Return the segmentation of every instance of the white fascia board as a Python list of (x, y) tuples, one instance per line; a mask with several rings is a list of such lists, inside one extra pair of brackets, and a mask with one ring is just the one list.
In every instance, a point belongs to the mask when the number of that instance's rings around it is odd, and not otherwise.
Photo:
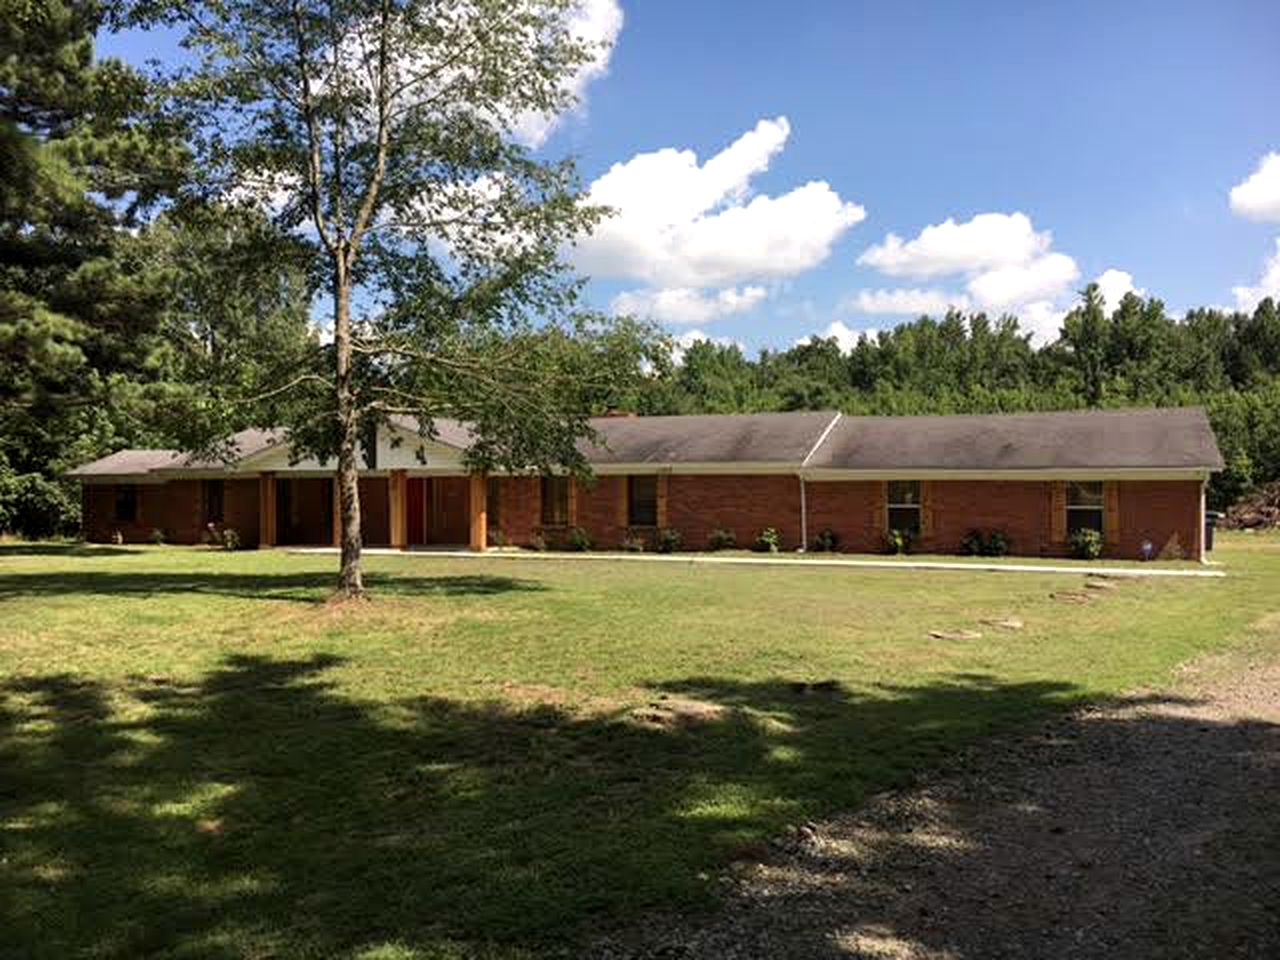
[(966, 470), (944, 469), (861, 469), (809, 468), (804, 471), (804, 479), (815, 482), (845, 480), (988, 480), (1202, 480), (1209, 474), (1203, 469), (1185, 468), (1151, 467), (1147, 468), (1057, 468)]

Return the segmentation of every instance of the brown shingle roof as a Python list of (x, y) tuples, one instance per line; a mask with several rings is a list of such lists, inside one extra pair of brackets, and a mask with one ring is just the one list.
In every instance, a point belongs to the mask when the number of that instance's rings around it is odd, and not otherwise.
[[(1223, 465), (1209, 421), (1201, 408), (1156, 409), (992, 415), (883, 417), (837, 416), (831, 412), (596, 418), (591, 422), (603, 442), (581, 447), (593, 465), (769, 464), (816, 470), (1071, 470), (1149, 468), (1219, 470)], [(196, 460), (172, 450), (123, 450), (69, 472), (70, 477), (138, 476), (161, 472), (220, 468), (222, 461)], [(248, 430), (232, 438), (240, 460), (281, 443), (279, 432)], [(464, 450), (473, 440), (467, 424), (440, 418), (435, 423), (438, 440)], [(396, 420), (403, 429), (417, 430), (414, 422)]]
[(595, 418), (590, 423), (602, 438), (602, 444), (581, 446), (591, 463), (598, 465), (622, 464), (759, 463), (800, 464), (836, 415), (830, 411), (733, 415), (711, 415)]
[(1222, 461), (1209, 421), (1202, 408), (1151, 409), (988, 415), (885, 417), (842, 417), (809, 463), (810, 468), (865, 470), (926, 470), (1121, 469), (1130, 468), (1221, 469)]

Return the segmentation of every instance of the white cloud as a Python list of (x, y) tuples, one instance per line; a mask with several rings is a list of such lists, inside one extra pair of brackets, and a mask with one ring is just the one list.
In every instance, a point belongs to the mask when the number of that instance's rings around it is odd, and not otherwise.
[(1261, 159), (1257, 168), (1248, 178), (1230, 190), (1230, 208), (1237, 214), (1251, 220), (1267, 222), (1280, 222), (1280, 153), (1270, 152)]
[(1042, 300), (1020, 305), (1016, 313), (1019, 320), (1019, 327), (1022, 332), (1031, 334), (1033, 342), (1037, 344), (1049, 343), (1057, 339), (1061, 331), (1061, 327), (1068, 310), (1051, 301)]
[[(585, 109), (587, 86), (607, 74), (612, 52), (624, 24), (624, 15), (618, 0), (581, 0), (570, 12), (567, 23), (570, 34), (589, 45), (594, 54), (592, 58), (580, 66), (568, 82), (568, 89), (577, 101), (579, 111)], [(515, 121), (514, 132), (518, 140), (532, 147), (541, 146), (563, 119), (563, 115), (550, 116), (530, 112)]]
[(968, 290), (977, 302), (989, 309), (1004, 309), (1046, 298), (1051, 298), (1065, 291), (1080, 274), (1073, 258), (1061, 253), (1050, 253), (1024, 263), (1011, 264), (981, 273), (969, 280)]
[(1263, 298), (1271, 297), (1280, 301), (1280, 237), (1275, 242), (1276, 249), (1274, 254), (1265, 261), (1261, 278), (1256, 286), (1241, 286), (1233, 287), (1232, 292), (1236, 302), (1236, 309), (1246, 312), (1252, 312)]
[(1055, 335), (1061, 312), (1057, 304), (1080, 274), (1073, 257), (1052, 250), (1052, 233), (1037, 230), (1026, 213), (981, 213), (960, 224), (952, 218), (924, 228), (910, 241), (890, 232), (882, 242), (869, 248), (857, 259), (860, 265), (872, 267), (887, 275), (926, 278), (953, 276), (965, 280), (965, 295), (934, 289), (909, 289), (866, 291), (854, 299), (854, 306), (869, 312), (893, 313), (944, 312), (947, 305), (996, 313), (1014, 313), (1037, 338)]
[(722, 346), (736, 346), (741, 350), (745, 349), (741, 343), (730, 338), (712, 336), (699, 329), (694, 329), (672, 338), (672, 361), (678, 365), (683, 362), (684, 357), (689, 348), (696, 342), (706, 342)]
[(841, 234), (866, 216), (862, 206), (844, 201), (825, 181), (812, 181), (777, 196), (751, 195), (751, 179), (768, 168), (789, 137), (791, 127), (785, 117), (763, 120), (719, 153), (700, 163), (695, 151), (667, 148), (638, 155), (615, 165), (590, 185), (589, 201), (614, 208), (615, 215), (606, 219), (572, 254), (576, 265), (585, 273), (599, 277), (621, 277), (641, 281), (658, 288), (720, 288), (748, 282), (792, 277), (822, 263)]
[(768, 291), (764, 286), (752, 285), (739, 288), (733, 287), (711, 293), (688, 287), (625, 291), (612, 298), (611, 307), (615, 313), (632, 314), (659, 321), (679, 324), (694, 323), (705, 323), (723, 316), (744, 312), (753, 308), (767, 297)]
[(890, 289), (861, 290), (842, 301), (841, 308), (851, 312), (918, 316), (944, 314), (952, 307), (963, 310), (969, 309), (969, 298), (963, 294), (954, 294), (938, 289), (898, 288)]
[(889, 233), (884, 241), (869, 248), (857, 259), (859, 264), (873, 267), (887, 275), (923, 278), (963, 273), (971, 273), (1027, 263), (1047, 251), (1051, 243), (1051, 234), (1035, 231), (1029, 218), (1020, 211), (1010, 214), (982, 212), (963, 224), (949, 218), (940, 224), (926, 226), (915, 239), (904, 242), (897, 234)]
[(871, 335), (875, 333), (876, 329), (855, 329), (838, 320), (832, 322), (823, 331), (795, 340), (794, 344), (799, 345), (808, 343), (815, 339), (828, 339), (835, 338), (841, 351), (847, 353), (851, 351), (863, 335)]
[(1144, 297), (1146, 293), (1145, 289), (1135, 288), (1131, 273), (1112, 268), (1108, 268), (1094, 280), (1098, 287), (1104, 301), (1106, 312), (1111, 313), (1115, 311), (1126, 294), (1131, 292), (1140, 297)]

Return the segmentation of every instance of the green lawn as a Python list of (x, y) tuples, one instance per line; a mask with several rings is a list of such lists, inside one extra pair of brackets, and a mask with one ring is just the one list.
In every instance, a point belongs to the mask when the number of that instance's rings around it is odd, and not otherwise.
[[(0, 545), (0, 957), (424, 957), (573, 955), (575, 939), (653, 908), (697, 909), (713, 903), (714, 873), (737, 857), (750, 857), (786, 823), (855, 805), (985, 736), (1080, 701), (1167, 679), (1172, 666), (1198, 653), (1279, 632), (1280, 537), (1235, 535), (1219, 541), (1228, 579), (1125, 582), (1084, 607), (1049, 599), (1051, 591), (1080, 589), (1081, 575), (948, 572), (378, 556), (367, 561), (376, 602), (352, 608), (326, 605), (334, 557), (176, 549)], [(629, 712), (665, 693), (732, 706), (723, 719), (677, 729), (641, 724)], [(929, 628), (972, 628), (982, 616), (1019, 615), (1027, 629), (962, 643), (928, 639)]]

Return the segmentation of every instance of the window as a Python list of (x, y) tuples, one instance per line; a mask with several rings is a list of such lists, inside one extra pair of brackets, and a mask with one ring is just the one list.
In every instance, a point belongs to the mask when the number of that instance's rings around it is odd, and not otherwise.
[(569, 478), (562, 476), (544, 476), (541, 482), (542, 526), (566, 526), (569, 521)]
[(1068, 481), (1066, 485), (1067, 497), (1067, 532), (1069, 536), (1081, 529), (1091, 529), (1101, 533), (1104, 527), (1103, 514), (1104, 495), (1102, 481)]
[(657, 477), (651, 476), (628, 476), (628, 525), (636, 527), (652, 527), (657, 525)]
[(137, 521), (137, 486), (129, 484), (117, 486), (115, 490), (114, 511), (114, 519), (118, 522), (132, 523)]
[(224, 516), (224, 485), (222, 480), (205, 480), (204, 485), (204, 523), (209, 524), (219, 524), (223, 522)]
[(921, 529), (921, 498), (919, 481), (889, 481), (887, 491), (888, 529), (905, 531), (919, 537)]

